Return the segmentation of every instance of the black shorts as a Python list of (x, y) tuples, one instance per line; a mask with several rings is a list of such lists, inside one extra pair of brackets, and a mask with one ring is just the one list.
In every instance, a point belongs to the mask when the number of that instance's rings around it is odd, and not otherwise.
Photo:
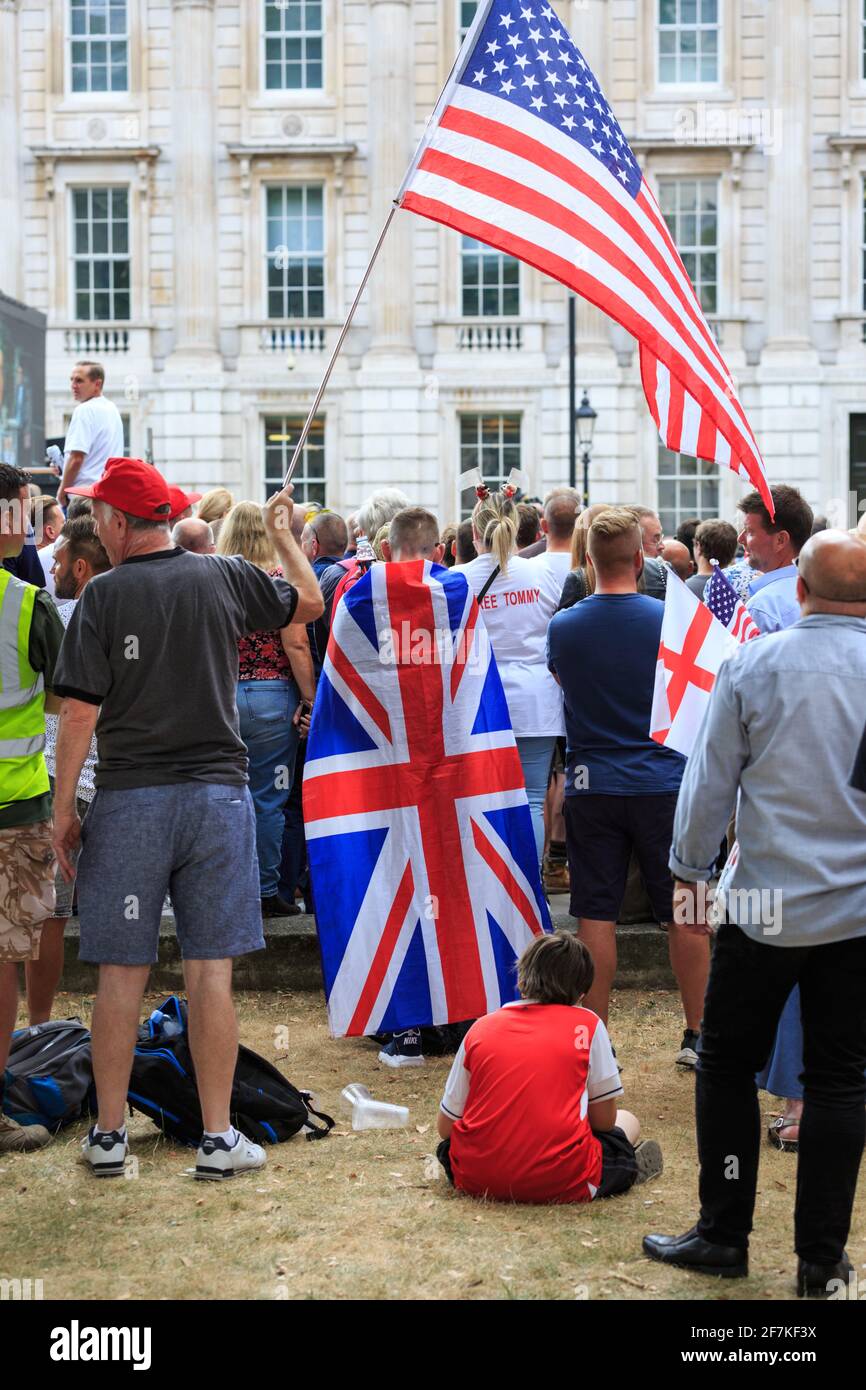
[(637, 1176), (637, 1165), (634, 1148), (621, 1128), (615, 1127), (609, 1131), (595, 1133), (602, 1146), (602, 1171), (601, 1184), (596, 1194), (596, 1199), (610, 1197), (627, 1192), (635, 1183)]
[[(635, 1183), (637, 1176), (637, 1166), (634, 1148), (621, 1128), (615, 1127), (609, 1131), (596, 1133), (602, 1147), (602, 1170), (601, 1183), (595, 1199), (615, 1196), (627, 1192)], [(450, 1137), (438, 1145), (436, 1155), (446, 1174), (449, 1183), (453, 1186), (454, 1182), (450, 1158)]]
[(582, 792), (565, 798), (566, 839), (571, 888), (571, 916), (617, 922), (625, 894), (631, 852), (635, 853), (655, 918), (660, 923), (669, 923), (673, 917), (673, 881), (669, 868), (669, 859), (678, 794), (674, 792), (655, 795), (637, 796), (610, 795)]

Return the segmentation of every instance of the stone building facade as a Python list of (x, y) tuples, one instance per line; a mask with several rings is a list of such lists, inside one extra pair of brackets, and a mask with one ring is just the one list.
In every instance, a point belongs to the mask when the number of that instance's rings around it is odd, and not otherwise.
[[(469, 0), (0, 0), (0, 289), (49, 315), (47, 433), (60, 434), (71, 409), (67, 375), (77, 357), (96, 357), (108, 368), (107, 391), (127, 417), (130, 451), (151, 456), (173, 481), (200, 489), (226, 483), (237, 495), (262, 499), (279, 478), (409, 159), (476, 8)], [(840, 522), (866, 497), (866, 343), (864, 339), (864, 180), (866, 176), (866, 9), (863, 0), (555, 0), (555, 8), (591, 64), (658, 195), (737, 382), (772, 479), (791, 481)], [(568, 474), (568, 317), (566, 292), (539, 274), (403, 212), (397, 214), (334, 375), (301, 469), (299, 493), (346, 511), (377, 485), (396, 484), (449, 521), (472, 499), (458, 495), (459, 472), (479, 461), (491, 477), (519, 463), (537, 494)], [(578, 305), (578, 380), (598, 413), (591, 472), (591, 499), (641, 500), (660, 505), (668, 529), (686, 515), (734, 515), (739, 480), (661, 450), (641, 390), (633, 341), (582, 300)]]

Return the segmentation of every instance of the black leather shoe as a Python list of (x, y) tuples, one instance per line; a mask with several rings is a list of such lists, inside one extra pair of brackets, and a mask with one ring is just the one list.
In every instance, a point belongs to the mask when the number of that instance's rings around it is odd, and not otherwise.
[(278, 894), (267, 897), (261, 898), (261, 909), (263, 919), (278, 917), (300, 915), (300, 909), (296, 903), (289, 903)]
[(748, 1254), (746, 1249), (711, 1244), (698, 1235), (695, 1227), (681, 1236), (650, 1235), (643, 1239), (643, 1250), (648, 1257), (665, 1264), (727, 1278), (745, 1277), (748, 1273)]
[(833, 1297), (847, 1298), (849, 1290), (849, 1277), (854, 1271), (846, 1251), (838, 1263), (831, 1265), (816, 1264), (802, 1260), (798, 1260), (797, 1283), (797, 1293), (799, 1297), (816, 1299)]

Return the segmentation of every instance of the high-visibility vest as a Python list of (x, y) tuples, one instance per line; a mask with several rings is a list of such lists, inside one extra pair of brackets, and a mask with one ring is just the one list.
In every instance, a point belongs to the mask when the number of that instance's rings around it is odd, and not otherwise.
[(43, 675), (32, 668), (29, 658), (29, 645), (35, 600), (39, 590), (0, 567), (0, 807), (42, 795), (51, 790), (43, 753), (45, 738), (45, 696)]

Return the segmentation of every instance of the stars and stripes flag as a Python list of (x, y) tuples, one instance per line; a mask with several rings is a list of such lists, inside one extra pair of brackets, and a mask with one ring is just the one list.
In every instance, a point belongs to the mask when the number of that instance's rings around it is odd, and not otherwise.
[(708, 581), (704, 592), (703, 601), (713, 614), (740, 644), (761, 635), (761, 631), (717, 562), (713, 562), (713, 571)]
[(651, 189), (590, 68), (550, 5), (541, 0), (483, 0), (398, 196), (399, 206), (448, 226), (538, 268), (593, 303), (628, 330), (639, 343), (641, 378), (648, 405), (666, 447), (729, 467), (759, 490), (771, 514), (773, 507), (762, 459), (734, 384)]
[(357, 1035), (474, 1019), (517, 997), (515, 961), (535, 936), (551, 927), (542, 887), (523, 775), (500, 679), (479, 608), (464, 576), (420, 560), (376, 565), (345, 594), (336, 610), (310, 730), (304, 780), (304, 817), (331, 1031), (334, 1036)]
[(650, 730), (650, 736), (656, 741), (686, 756), (690, 754), (705, 713), (716, 676), (722, 662), (736, 650), (737, 641), (692, 590), (671, 571), (667, 576), (664, 616), (656, 672)]

